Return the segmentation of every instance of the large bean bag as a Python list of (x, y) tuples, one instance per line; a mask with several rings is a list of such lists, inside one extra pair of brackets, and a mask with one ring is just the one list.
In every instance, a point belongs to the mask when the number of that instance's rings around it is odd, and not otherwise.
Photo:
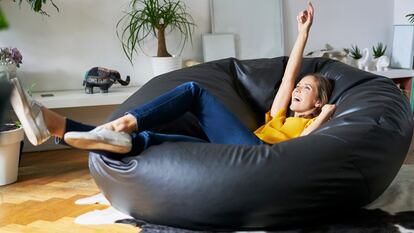
[[(314, 58), (304, 60), (300, 77), (305, 73), (318, 72), (334, 81), (335, 87), (329, 102), (337, 104), (337, 109), (331, 120), (309, 135), (273, 145), (252, 146), (181, 142), (170, 142), (151, 147), (140, 154), (132, 157), (110, 156), (91, 153), (89, 159), (91, 173), (102, 192), (115, 208), (140, 220), (155, 224), (198, 230), (262, 230), (295, 227), (324, 220), (334, 215), (359, 209), (376, 199), (389, 185), (402, 165), (408, 150), (413, 132), (413, 117), (407, 99), (391, 80), (328, 59)], [(277, 58), (240, 61), (235, 59), (228, 59), (207, 63), (158, 76), (146, 84), (120, 106), (110, 119), (118, 118), (126, 111), (146, 102), (184, 82), (195, 81), (215, 95), (251, 130), (258, 128), (264, 121), (264, 113), (270, 109), (272, 101), (280, 84), (287, 61), (287, 56)], [(187, 113), (175, 121), (152, 129), (158, 132), (183, 134), (197, 137), (207, 140), (193, 115)]]

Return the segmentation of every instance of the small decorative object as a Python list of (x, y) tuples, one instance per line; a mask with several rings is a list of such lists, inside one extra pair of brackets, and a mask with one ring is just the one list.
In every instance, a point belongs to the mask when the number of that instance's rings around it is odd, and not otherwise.
[(373, 46), (372, 51), (373, 49), (373, 57), (372, 64), (376, 69), (378, 71), (382, 71), (386, 69), (388, 69), (388, 67), (390, 64), (390, 59), (386, 56), (384, 55), (386, 51), (387, 47), (388, 46), (384, 46), (382, 43), (378, 43), (377, 46)]
[(366, 71), (369, 71), (369, 62), (370, 64), (369, 59), (370, 55), (369, 50), (368, 48), (364, 48), (362, 54), (362, 58), (358, 59), (357, 62), (358, 68)]
[(330, 44), (325, 44), (325, 49), (318, 50), (310, 52), (305, 56), (312, 57), (324, 57), (340, 61), (344, 63), (349, 64), (351, 63), (348, 58), (349, 50), (350, 49), (342, 48), (336, 48), (338, 49), (333, 48)]
[(93, 88), (95, 87), (99, 87), (100, 89), (100, 93), (107, 93), (109, 88), (115, 83), (117, 82), (124, 86), (128, 85), (130, 82), (130, 76), (127, 76), (126, 80), (125, 81), (121, 79), (120, 73), (117, 71), (101, 67), (95, 67), (86, 72), (85, 77), (83, 82), (83, 86), (85, 86), (85, 92), (88, 94), (93, 94)]
[(358, 46), (356, 45), (351, 45), (350, 53), (349, 55), (350, 59), (349, 64), (354, 67), (358, 67), (358, 60), (362, 58), (362, 55), (360, 50)]
[(133, 64), (133, 57), (139, 47), (144, 53), (143, 45), (146, 40), (152, 36), (156, 37), (158, 41), (157, 56), (152, 58), (154, 75), (156, 76), (182, 67), (182, 58), (178, 56), (173, 56), (167, 51), (165, 30), (169, 29), (170, 31), (177, 30), (181, 33), (181, 39), (179, 46), (181, 45), (181, 53), (187, 41), (192, 42), (192, 32), (195, 26), (193, 18), (187, 11), (185, 3), (180, 0), (131, 0), (128, 11), (125, 14), (119, 21), (117, 25), (117, 34), (122, 43), (123, 49), (129, 61)]
[(15, 77), (16, 75), (17, 68), (21, 66), (19, 65), (22, 64), (22, 60), (23, 58), (21, 54), (17, 48), (7, 47), (3, 48), (0, 48), (0, 73), (4, 73), (0, 75), (2, 77), (3, 77), (5, 72), (5, 76), (9, 78)]

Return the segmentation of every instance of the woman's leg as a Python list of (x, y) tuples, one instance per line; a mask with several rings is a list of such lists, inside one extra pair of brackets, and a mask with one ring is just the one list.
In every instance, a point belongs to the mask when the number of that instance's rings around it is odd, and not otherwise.
[(253, 145), (262, 144), (262, 141), (254, 135), (252, 131), (250, 130), (219, 101), (214, 96), (194, 82), (187, 82), (143, 105), (133, 110), (128, 112), (129, 114), (110, 123), (107, 127), (117, 128), (119, 126), (118, 130), (122, 129), (127, 132), (131, 132), (136, 130), (141, 131), (149, 130), (155, 126), (169, 122), (179, 117), (187, 112), (193, 113), (199, 121), (202, 128), (212, 143), (229, 144), (242, 144)]

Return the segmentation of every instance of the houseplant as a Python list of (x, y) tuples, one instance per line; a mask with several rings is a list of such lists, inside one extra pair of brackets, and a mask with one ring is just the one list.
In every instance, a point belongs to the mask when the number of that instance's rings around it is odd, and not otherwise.
[(412, 23), (414, 23), (414, 12), (413, 14), (409, 14), (405, 16), (407, 17), (409, 22)]
[(349, 56), (352, 58), (351, 65), (355, 67), (358, 67), (358, 60), (362, 58), (362, 55), (360, 50), (358, 46), (356, 45), (351, 45), (350, 54)]
[[(49, 2), (54, 6), (57, 11), (59, 11), (59, 9), (55, 3), (54, 4), (53, 0), (24, 0), (24, 2), (28, 3), (32, 10), (36, 12), (38, 12), (44, 15), (48, 15), (46, 11), (43, 10), (43, 6)], [(7, 20), (0, 6), (0, 30), (2, 30), (8, 28), (9, 25)], [(10, 1), (16, 2), (20, 5), (22, 4), (23, 0), (12, 0)]]
[(192, 42), (192, 33), (195, 26), (193, 18), (187, 11), (186, 5), (181, 0), (131, 0), (128, 9), (123, 17), (117, 22), (117, 34), (122, 43), (123, 50), (131, 64), (133, 64), (133, 58), (139, 48), (146, 55), (143, 46), (145, 41), (152, 37), (156, 37), (158, 42), (157, 52), (157, 56), (152, 58), (154, 76), (176, 69), (182, 68), (182, 59), (179, 57), (173, 57), (168, 51), (166, 43), (166, 30), (170, 31), (178, 30), (181, 36), (178, 47), (181, 53), (185, 45), (188, 41)]
[[(24, 132), (19, 122), (12, 120), (12, 111), (10, 106), (3, 106), (6, 98), (4, 91), (2, 94), (2, 110), (5, 108), (9, 116), (5, 124), (0, 122), (0, 185), (4, 185), (15, 182), (17, 179), (18, 165), (23, 145)], [(15, 48), (0, 48), (0, 79), (2, 91), (8, 83), (9, 78), (16, 76), (16, 69), (22, 62), (22, 57), (19, 51)]]
[(390, 60), (385, 54), (387, 47), (388, 46), (384, 46), (382, 43), (378, 43), (377, 46), (374, 46), (372, 47), (373, 55), (372, 65), (376, 68), (377, 71), (381, 71), (385, 69), (387, 69), (390, 64)]

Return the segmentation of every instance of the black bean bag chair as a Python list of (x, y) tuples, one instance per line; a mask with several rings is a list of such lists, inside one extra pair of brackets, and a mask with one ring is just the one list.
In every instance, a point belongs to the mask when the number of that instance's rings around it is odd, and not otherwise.
[[(181, 142), (171, 142), (151, 147), (135, 157), (107, 156), (91, 153), (89, 159), (91, 173), (100, 189), (115, 208), (138, 219), (155, 224), (198, 230), (232, 231), (237, 230), (265, 230), (295, 227), (316, 223), (338, 213), (344, 213), (358, 209), (376, 199), (389, 185), (402, 165), (408, 150), (413, 133), (413, 119), (408, 100), (391, 80), (328, 59), (314, 58), (304, 60), (300, 77), (306, 73), (319, 72), (334, 81), (335, 88), (329, 102), (337, 104), (337, 109), (331, 120), (309, 135), (273, 145), (252, 146)], [(144, 103), (184, 82), (195, 81), (215, 95), (253, 131), (264, 123), (264, 113), (270, 109), (272, 101), (280, 84), (287, 61), (287, 56), (278, 58), (240, 61), (233, 58), (211, 62), (161, 75), (151, 80), (121, 105), (109, 119), (115, 119), (136, 106)], [(198, 137), (207, 140), (193, 115), (187, 113), (175, 121), (152, 130), (159, 132), (182, 134)]]

